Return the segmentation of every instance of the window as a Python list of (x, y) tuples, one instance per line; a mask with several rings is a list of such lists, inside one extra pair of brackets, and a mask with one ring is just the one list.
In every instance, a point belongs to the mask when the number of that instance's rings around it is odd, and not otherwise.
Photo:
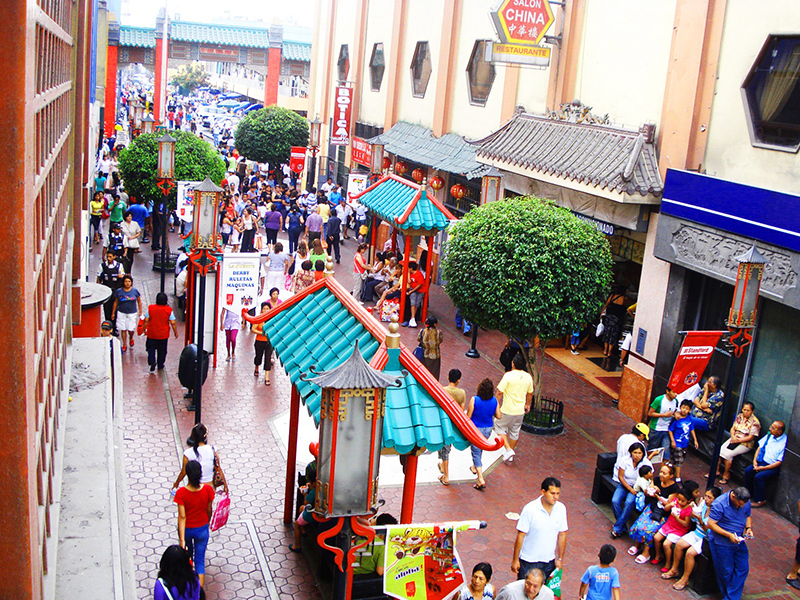
[(800, 148), (800, 79), (800, 36), (776, 36), (770, 35), (767, 40), (756, 62), (747, 77), (742, 87), (749, 116), (748, 122), (752, 145), (795, 152)]
[(369, 65), (370, 71), (371, 91), (380, 91), (381, 84), (385, 69), (385, 61), (383, 43), (375, 43), (373, 49)]
[(476, 40), (467, 67), (468, 88), (470, 103), (479, 106), (485, 106), (493, 84), (496, 74), (494, 65), (484, 59), (487, 45), (487, 41), (483, 40)]
[(429, 46), (429, 42), (417, 42), (413, 57), (411, 66), (412, 84), (412, 96), (420, 98), (424, 97), (430, 78), (432, 70)]
[(338, 70), (338, 78), (340, 82), (345, 82), (348, 76), (350, 63), (349, 54), (349, 48), (347, 44), (343, 44), (341, 47), (337, 64)]

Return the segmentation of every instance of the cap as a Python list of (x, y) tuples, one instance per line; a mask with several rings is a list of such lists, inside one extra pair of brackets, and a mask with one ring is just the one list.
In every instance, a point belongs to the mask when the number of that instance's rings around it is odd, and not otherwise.
[(649, 439), (649, 436), (650, 430), (649, 426), (644, 423), (639, 423), (635, 426), (635, 430), (641, 433), (645, 436), (645, 439)]
[(108, 330), (113, 330), (113, 326), (111, 322), (109, 321), (103, 321), (101, 325), (101, 329)]

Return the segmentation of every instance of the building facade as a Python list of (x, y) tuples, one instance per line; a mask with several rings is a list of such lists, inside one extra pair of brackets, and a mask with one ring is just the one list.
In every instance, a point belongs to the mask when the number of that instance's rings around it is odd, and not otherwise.
[(4, 467), (5, 492), (0, 503), (0, 550), (8, 575), (0, 580), (0, 598), (54, 598), (62, 454), (69, 375), (71, 324), (80, 321), (81, 228), (84, 210), (88, 207), (88, 183), (97, 143), (88, 134), (99, 126), (99, 116), (89, 108), (95, 102), (97, 67), (95, 51), (102, 7), (86, 0), (45, 0), (26, 2), (5, 2), (2, 23), (2, 51), (8, 76), (0, 100), (4, 117), (0, 127), (8, 141), (2, 151), (8, 181), (2, 193), (9, 210), (4, 211), (6, 237), (0, 271), (5, 288), (0, 321), (5, 341), (0, 358), (5, 367), (5, 391), (0, 416), (6, 433), (0, 454)]

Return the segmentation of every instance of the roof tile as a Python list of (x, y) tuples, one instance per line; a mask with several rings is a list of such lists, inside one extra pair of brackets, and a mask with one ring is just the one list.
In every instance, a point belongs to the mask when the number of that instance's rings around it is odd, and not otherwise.
[[(623, 193), (660, 196), (663, 192), (663, 184), (658, 168), (658, 161), (654, 144), (642, 142), (640, 132), (601, 125), (568, 122), (519, 112), (500, 129), (483, 139), (475, 142), (477, 160), (498, 162), (555, 175), (561, 178), (589, 183), (601, 188)], [(634, 167), (630, 177), (625, 177), (625, 167), (632, 159)]]
[(119, 46), (136, 47), (151, 48), (155, 48), (155, 36), (153, 28), (148, 28), (125, 26), (120, 26), (120, 35)]

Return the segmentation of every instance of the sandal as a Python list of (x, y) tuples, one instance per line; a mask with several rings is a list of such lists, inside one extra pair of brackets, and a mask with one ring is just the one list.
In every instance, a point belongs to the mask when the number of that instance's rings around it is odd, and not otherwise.
[(643, 556), (644, 555), (640, 555), (636, 557), (635, 562), (637, 564), (643, 564), (647, 563), (649, 559), (648, 558)]
[(665, 566), (666, 567), (661, 568), (662, 578), (664, 578), (663, 575), (669, 573), (670, 571), (670, 569), (669, 568)]
[(661, 579), (665, 580), (669, 580), (677, 578), (677, 574), (673, 574), (668, 571), (661, 573)]
[(688, 583), (681, 583), (680, 581), (673, 584), (672, 589), (676, 591), (682, 591), (687, 587)]
[(259, 376), (259, 371), (257, 367), (254, 372), (254, 376), (257, 377)]
[(444, 486), (449, 486), (450, 484), (450, 482), (445, 480), (444, 477), (444, 475), (443, 475), (438, 478), (438, 479), (440, 483)]
[(127, 346), (123, 345), (120, 352), (125, 353), (127, 349)]
[(484, 491), (486, 487), (486, 484), (479, 485), (477, 483), (473, 485), (474, 489), (475, 489), (479, 491)]
[(721, 478), (717, 481), (718, 484), (723, 485), (727, 484), (729, 479)]
[(663, 559), (659, 558), (652, 558), (654, 559), (650, 560), (650, 563), (654, 565), (657, 565), (661, 563)]
[(639, 552), (639, 548), (637, 546), (633, 545), (627, 551), (627, 553), (631, 556), (635, 556), (640, 553)]
[(270, 386), (271, 385), (271, 381), (269, 379), (265, 379), (265, 384), (266, 386)]

